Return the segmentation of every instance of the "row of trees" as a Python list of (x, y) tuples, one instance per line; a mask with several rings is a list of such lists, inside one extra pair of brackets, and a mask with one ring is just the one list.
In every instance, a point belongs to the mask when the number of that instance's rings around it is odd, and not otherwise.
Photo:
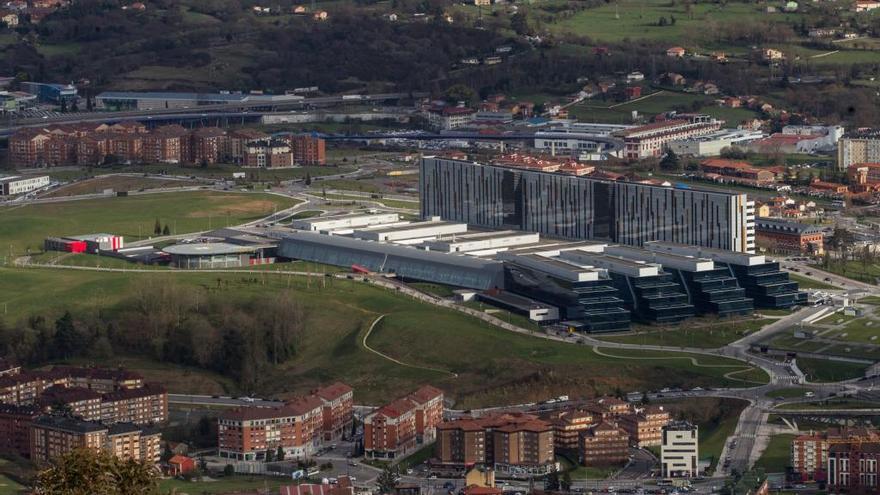
[(253, 301), (243, 301), (233, 304), (212, 296), (212, 291), (225, 290), (220, 280), (212, 289), (193, 290), (164, 279), (144, 280), (125, 310), (112, 315), (74, 315), (68, 311), (52, 323), (39, 315), (11, 326), (0, 323), (0, 354), (6, 354), (23, 364), (38, 365), (51, 361), (82, 357), (98, 360), (107, 360), (118, 354), (144, 355), (160, 361), (214, 370), (237, 381), (246, 390), (252, 390), (260, 384), (260, 379), (269, 369), (294, 357), (299, 349), (305, 322), (305, 312), (291, 294), (285, 291), (275, 294), (269, 293)]

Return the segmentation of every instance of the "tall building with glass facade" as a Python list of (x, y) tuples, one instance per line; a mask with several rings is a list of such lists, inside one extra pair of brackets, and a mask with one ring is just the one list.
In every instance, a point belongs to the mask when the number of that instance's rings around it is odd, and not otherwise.
[(659, 186), (637, 183), (621, 182), (435, 157), (422, 159), (420, 171), (421, 213), (424, 217), (436, 216), (485, 228), (526, 230), (560, 238), (600, 240), (628, 245), (640, 246), (649, 241), (666, 241), (743, 252), (754, 252), (754, 205), (743, 194)]

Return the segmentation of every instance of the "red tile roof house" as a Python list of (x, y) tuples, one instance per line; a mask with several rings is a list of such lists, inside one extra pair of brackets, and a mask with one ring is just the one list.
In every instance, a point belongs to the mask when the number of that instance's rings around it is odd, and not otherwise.
[(167, 472), (169, 476), (177, 476), (186, 474), (195, 470), (196, 466), (195, 460), (189, 457), (181, 455), (173, 455), (168, 461), (168, 467)]
[(677, 46), (669, 48), (666, 52), (666, 55), (670, 57), (684, 57), (686, 51), (683, 47)]

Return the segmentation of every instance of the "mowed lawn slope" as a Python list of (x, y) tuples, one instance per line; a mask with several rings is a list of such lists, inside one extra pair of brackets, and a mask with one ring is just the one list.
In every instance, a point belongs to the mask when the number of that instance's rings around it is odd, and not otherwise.
[[(677, 4), (664, 0), (621, 0), (595, 8), (586, 9), (569, 18), (550, 26), (550, 30), (588, 36), (595, 41), (610, 42), (618, 42), (628, 38), (633, 40), (646, 39), (661, 41), (681, 46), (706, 41), (712, 41), (713, 31), (718, 25), (733, 22), (750, 22), (761, 16), (760, 7), (754, 4), (733, 2), (721, 4), (715, 3), (693, 3), (690, 15), (683, 2)], [(782, 23), (788, 23), (799, 18), (800, 14), (787, 14), (779, 13), (768, 19)], [(660, 17), (665, 17), (668, 25), (662, 26), (658, 25)], [(676, 23), (670, 22), (673, 16)]]
[[(614, 350), (615, 358), (598, 354), (587, 346), (559, 343), (508, 332), (452, 310), (443, 310), (365, 283), (326, 277), (300, 277), (275, 274), (226, 273), (204, 274), (179, 271), (160, 273), (121, 273), (85, 272), (62, 269), (2, 268), (0, 278), (11, 283), (0, 284), (0, 315), (5, 307), (9, 324), (34, 313), (55, 317), (69, 307), (79, 314), (99, 314), (109, 319), (129, 305), (134, 292), (149, 276), (190, 287), (204, 298), (213, 298), (227, 303), (251, 301), (285, 289), (306, 311), (306, 325), (297, 356), (268, 372), (257, 394), (282, 396), (304, 392), (318, 384), (340, 379), (353, 384), (362, 403), (380, 403), (429, 382), (444, 389), (463, 407), (531, 401), (561, 394), (579, 396), (676, 386), (680, 387), (742, 385), (723, 376), (731, 372), (748, 368), (738, 362), (710, 356), (694, 356), (701, 366), (695, 366), (686, 354)], [(104, 364), (123, 364), (144, 370), (148, 376), (167, 382), (173, 391), (189, 392), (193, 378), (176, 380), (145, 359), (121, 356)], [(198, 371), (202, 385), (213, 379), (216, 391), (238, 392), (229, 382), (209, 373)], [(368, 346), (407, 365), (402, 365), (362, 346), (367, 330), (379, 315), (387, 315), (368, 338)]]
[(41, 250), (44, 237), (86, 234), (104, 232), (123, 235), (128, 242), (152, 236), (156, 219), (175, 233), (194, 232), (234, 225), (263, 217), (296, 204), (296, 200), (275, 195), (260, 193), (224, 193), (207, 192), (161, 193), (101, 199), (38, 204), (0, 208), (0, 251), (3, 255), (22, 254), (29, 248), (32, 252)]

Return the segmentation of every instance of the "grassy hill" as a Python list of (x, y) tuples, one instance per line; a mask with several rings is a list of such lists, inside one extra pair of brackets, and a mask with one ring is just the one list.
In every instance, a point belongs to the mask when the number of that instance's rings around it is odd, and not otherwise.
[(259, 193), (249, 194), (212, 192), (199, 192), (149, 194), (136, 196), (29, 205), (0, 208), (0, 251), (5, 256), (11, 254), (20, 255), (29, 249), (33, 252), (41, 249), (43, 239), (52, 236), (78, 235), (101, 232), (123, 235), (128, 242), (147, 238), (153, 234), (154, 225), (157, 218), (163, 226), (167, 224), (172, 233), (183, 233), (200, 231), (238, 224), (263, 217), (296, 204), (296, 200), (274, 195)]
[[(448, 391), (463, 407), (541, 399), (562, 394), (579, 396), (666, 387), (721, 386), (743, 385), (739, 374), (728, 379), (725, 375), (750, 368), (725, 358), (620, 350), (599, 354), (589, 347), (554, 342), (500, 330), (456, 311), (440, 309), (364, 283), (342, 279), (297, 277), (277, 274), (225, 273), (207, 274), (172, 271), (161, 273), (84, 272), (64, 269), (1, 269), (0, 276), (7, 283), (0, 285), (0, 310), (6, 309), (5, 319), (11, 323), (33, 313), (55, 318), (68, 307), (77, 314), (97, 315), (109, 320), (132, 301), (133, 294), (150, 278), (186, 286), (200, 299), (229, 304), (257, 299), (287, 289), (306, 313), (305, 329), (296, 357), (275, 367), (263, 378), (258, 393), (280, 395), (305, 391), (318, 384), (338, 379), (349, 381), (357, 390), (359, 401), (377, 403), (424, 383), (432, 383)], [(236, 392), (234, 384), (217, 375), (193, 368), (159, 365), (141, 357), (120, 356), (102, 364), (122, 364), (143, 370), (149, 377), (167, 382), (173, 391), (191, 392), (195, 383), (203, 393)], [(368, 338), (367, 345), (385, 356), (372, 352), (362, 345), (366, 331), (379, 315), (387, 315)], [(748, 371), (749, 380), (763, 377)]]

